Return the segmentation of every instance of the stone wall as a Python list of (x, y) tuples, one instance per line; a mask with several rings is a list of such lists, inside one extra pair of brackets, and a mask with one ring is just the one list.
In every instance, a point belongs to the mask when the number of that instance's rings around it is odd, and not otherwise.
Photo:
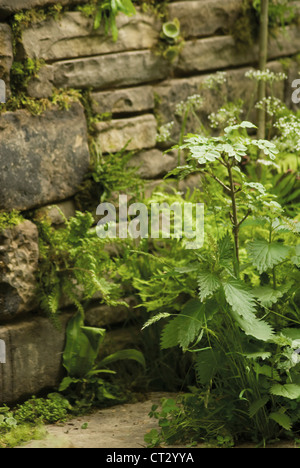
[[(130, 140), (128, 149), (137, 151), (132, 162), (139, 167), (141, 177), (148, 180), (150, 188), (177, 164), (173, 155), (163, 156), (163, 148), (156, 141), (158, 125), (174, 120), (173, 137), (178, 136), (179, 123), (174, 116), (176, 104), (199, 92), (203, 83), (210, 74), (221, 70), (227, 72), (227, 81), (223, 88), (224, 96), (231, 100), (241, 98), (248, 102), (253, 91), (253, 83), (244, 77), (246, 70), (257, 65), (258, 46), (239, 48), (230, 32), (241, 11), (242, 0), (194, 0), (172, 1), (166, 6), (169, 19), (179, 18), (184, 45), (172, 64), (156, 51), (163, 22), (152, 13), (146, 13), (139, 9), (134, 17), (118, 16), (119, 39), (115, 42), (102, 29), (94, 30), (92, 20), (75, 10), (75, 4), (87, 3), (83, 0), (61, 0), (60, 4), (72, 6), (57, 20), (51, 18), (26, 28), (15, 52), (15, 60), (44, 60), (37, 76), (27, 83), (26, 95), (39, 99), (51, 98), (53, 88), (90, 90), (95, 114), (111, 114), (111, 120), (95, 122), (93, 133), (104, 154), (118, 152)], [(24, 212), (48, 209), (54, 225), (59, 225), (61, 221), (56, 205), (69, 217), (75, 212), (74, 196), (89, 169), (90, 159), (87, 124), (83, 105), (75, 102), (67, 111), (52, 107), (36, 117), (24, 109), (0, 114), (0, 211), (18, 210)], [(35, 301), (36, 273), (39, 255), (38, 234), (34, 223), (28, 220), (0, 233), (0, 339), (5, 340), (7, 351), (6, 364), (0, 364), (0, 402), (11, 402), (57, 384), (61, 376), (61, 356), (64, 345), (64, 331), (57, 331), (49, 321), (40, 314)], [(5, 82), (10, 95), (10, 72), (13, 62), (13, 35), (10, 25), (12, 15), (24, 9), (48, 6), (58, 3), (52, 0), (0, 0), (0, 76)], [(87, 313), (88, 324), (104, 327), (114, 326), (110, 341), (115, 347), (141, 338), (138, 332), (122, 327), (128, 317), (127, 309), (95, 305)], [(268, 67), (278, 72), (284, 70), (280, 59), (295, 56), (300, 52), (300, 28), (293, 24), (270, 38)], [(298, 73), (296, 62), (291, 62), (286, 83), (277, 85), (276, 94), (290, 106), (291, 94), (290, 82)], [(218, 101), (213, 91), (205, 90), (204, 117), (218, 108)], [(71, 313), (68, 309), (62, 316), (63, 329)]]

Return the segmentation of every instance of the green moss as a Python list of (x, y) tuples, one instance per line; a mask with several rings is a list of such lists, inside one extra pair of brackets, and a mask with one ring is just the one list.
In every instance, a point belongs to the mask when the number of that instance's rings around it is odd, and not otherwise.
[(25, 220), (24, 219), (18, 211), (14, 210), (13, 211), (9, 213), (0, 211), (0, 232), (8, 228), (10, 228), (19, 224), (23, 222)]

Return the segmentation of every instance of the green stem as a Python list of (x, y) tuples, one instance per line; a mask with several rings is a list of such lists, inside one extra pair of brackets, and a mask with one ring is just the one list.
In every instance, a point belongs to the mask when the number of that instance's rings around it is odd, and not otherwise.
[(232, 208), (231, 219), (233, 227), (233, 231), (235, 248), (235, 274), (238, 279), (239, 277), (239, 232), (240, 224), (238, 220), (237, 210), (236, 195), (231, 165), (229, 161), (227, 164), (228, 175), (229, 177), (230, 195), (232, 202)]

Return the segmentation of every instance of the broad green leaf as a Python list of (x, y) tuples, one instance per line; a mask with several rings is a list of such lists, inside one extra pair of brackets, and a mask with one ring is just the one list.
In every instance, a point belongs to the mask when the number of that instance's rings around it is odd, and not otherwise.
[(290, 247), (284, 245), (280, 243), (270, 243), (265, 240), (256, 240), (249, 243), (247, 248), (249, 257), (253, 265), (258, 269), (259, 273), (263, 273), (272, 268), (280, 263), (286, 258), (290, 251)]
[(244, 284), (237, 280), (231, 279), (223, 284), (226, 300), (232, 309), (232, 316), (247, 335), (251, 335), (260, 340), (267, 341), (273, 336), (273, 330), (269, 324), (257, 318), (255, 314), (256, 310), (255, 298), (252, 292), (247, 289)]
[(145, 369), (146, 365), (146, 364), (144, 356), (140, 351), (133, 349), (124, 349), (110, 355), (101, 360), (100, 364), (99, 362), (99, 367), (102, 366), (106, 366), (112, 363), (122, 360), (133, 360), (137, 362), (143, 366)]
[(270, 307), (275, 303), (283, 296), (283, 292), (279, 290), (275, 290), (270, 286), (261, 286), (259, 287), (254, 289), (253, 292), (254, 296), (256, 297), (263, 307)]
[(71, 377), (83, 378), (93, 367), (106, 331), (104, 329), (88, 327), (84, 327), (83, 315), (79, 312), (69, 320), (66, 333), (66, 344), (63, 356), (63, 364), (69, 375)]
[(300, 397), (300, 385), (294, 384), (286, 384), (284, 385), (276, 384), (271, 387), (270, 392), (272, 395), (281, 396), (290, 399), (296, 399)]
[(226, 299), (234, 311), (247, 319), (247, 318), (251, 319), (253, 314), (256, 310), (255, 298), (251, 291), (248, 290), (240, 280), (230, 279), (226, 282), (222, 284), (224, 289)]
[(295, 248), (295, 255), (293, 256), (291, 260), (295, 266), (300, 267), (300, 244), (298, 244)]
[(292, 426), (292, 422), (291, 418), (287, 415), (283, 413), (277, 412), (272, 412), (269, 416), (269, 418), (273, 420), (286, 430), (289, 431), (291, 430)]
[(172, 320), (164, 327), (161, 338), (161, 345), (162, 349), (165, 349), (177, 346), (179, 346), (186, 350), (190, 344), (196, 339), (203, 325), (205, 316), (205, 304), (203, 304), (197, 299), (191, 299), (185, 306), (180, 314)]
[(205, 271), (207, 272), (200, 272), (198, 275), (197, 280), (199, 288), (199, 296), (202, 302), (207, 297), (211, 295), (215, 292), (221, 287), (221, 283), (219, 278), (217, 274), (213, 272)]
[(250, 405), (249, 410), (249, 414), (250, 418), (254, 417), (256, 413), (268, 403), (269, 399), (269, 398), (267, 395), (261, 398), (262, 399), (257, 400)]
[(218, 370), (223, 368), (224, 362), (224, 357), (222, 353), (218, 351), (211, 349), (206, 349), (196, 354), (195, 368), (198, 381), (203, 385), (208, 385), (215, 375)]

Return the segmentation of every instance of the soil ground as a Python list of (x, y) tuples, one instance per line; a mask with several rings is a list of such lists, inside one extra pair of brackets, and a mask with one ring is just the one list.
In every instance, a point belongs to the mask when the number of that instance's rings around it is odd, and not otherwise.
[[(18, 448), (110, 448), (147, 448), (144, 439), (144, 435), (152, 429), (157, 427), (157, 420), (149, 418), (148, 414), (153, 404), (158, 404), (162, 397), (174, 397), (174, 395), (162, 393), (152, 393), (146, 401), (142, 402), (122, 405), (95, 411), (91, 414), (73, 419), (62, 425), (50, 425), (46, 426), (47, 436), (42, 441), (35, 441)], [(294, 442), (282, 442), (268, 447), (269, 448), (295, 448)], [(255, 448), (251, 445), (245, 444), (235, 448)], [(196, 448), (206, 448), (206, 445), (200, 445)]]

